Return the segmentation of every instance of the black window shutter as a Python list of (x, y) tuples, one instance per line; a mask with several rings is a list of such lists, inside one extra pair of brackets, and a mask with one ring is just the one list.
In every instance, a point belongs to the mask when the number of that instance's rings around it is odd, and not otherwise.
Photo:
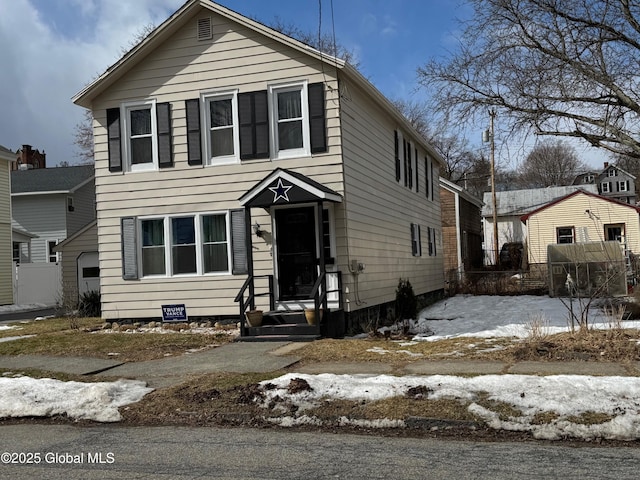
[(401, 175), (401, 168), (399, 150), (399, 137), (398, 132), (396, 129), (394, 132), (394, 143), (395, 159), (396, 181), (400, 181)]
[(431, 183), (430, 187), (431, 195), (431, 199), (433, 202), (434, 198), (434, 189), (435, 189), (434, 185), (435, 179), (434, 181), (433, 162), (431, 162), (430, 165), (430, 177)]
[(418, 152), (417, 147), (414, 152), (415, 163), (415, 167), (416, 171), (415, 174), (416, 192), (419, 192), (419, 165)]
[(238, 209), (230, 211), (231, 217), (231, 225), (232, 261), (232, 274), (237, 275), (248, 273), (246, 242), (245, 209)]
[(201, 133), (200, 126), (200, 99), (191, 99), (185, 101), (186, 112), (187, 134), (188, 160), (188, 165), (202, 165)]
[(268, 101), (268, 95), (266, 90), (262, 91), (244, 93), (238, 95), (240, 147), (240, 156), (241, 160), (269, 158), (269, 124)]
[(426, 155), (424, 159), (425, 173), (425, 181), (426, 197), (429, 198), (430, 185), (429, 184), (429, 159)]
[(134, 280), (139, 278), (138, 273), (137, 248), (137, 221), (136, 217), (123, 217), (121, 220), (121, 232), (122, 254), (122, 276), (124, 280)]
[(325, 106), (324, 83), (315, 83), (308, 86), (308, 94), (310, 131), (311, 153), (321, 153), (327, 151), (327, 142), (325, 112)]
[(412, 255), (415, 256), (417, 255), (417, 245), (415, 235), (416, 231), (415, 230), (415, 224), (411, 223), (410, 225), (411, 241)]
[(410, 142), (407, 142), (407, 151), (408, 173), (408, 186), (411, 190), (413, 187), (413, 162), (411, 152), (411, 146)]
[(403, 148), (404, 174), (404, 187), (408, 186), (408, 169), (407, 160), (408, 148), (408, 144), (403, 138)]
[(166, 103), (160, 103), (156, 105), (157, 126), (158, 144), (158, 159), (160, 168), (173, 167), (172, 141), (171, 128), (171, 108), (170, 103)]
[(122, 171), (122, 166), (121, 145), (120, 141), (121, 137), (120, 118), (120, 108), (107, 109), (107, 123), (108, 145), (109, 171), (116, 172)]

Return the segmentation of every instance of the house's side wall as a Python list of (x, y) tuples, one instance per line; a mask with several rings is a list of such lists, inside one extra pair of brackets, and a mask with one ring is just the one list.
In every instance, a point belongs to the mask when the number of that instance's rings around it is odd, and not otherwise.
[(16, 227), (33, 234), (39, 237), (31, 239), (31, 263), (48, 262), (48, 241), (62, 241), (67, 237), (66, 230), (66, 195), (60, 194), (51, 194), (49, 195), (14, 195), (11, 200), (12, 204), (11, 208), (13, 221)]
[(440, 192), (442, 217), (443, 233), (444, 261), (444, 268), (446, 273), (458, 269), (458, 253), (459, 249), (458, 242), (458, 232), (456, 204), (456, 194), (445, 188), (440, 187)]
[(527, 224), (529, 234), (528, 238), (529, 264), (547, 263), (547, 245), (557, 243), (556, 232), (557, 227), (574, 227), (576, 241), (604, 241), (604, 225), (625, 223), (626, 243), (628, 249), (635, 253), (640, 252), (640, 225), (639, 216), (636, 210), (630, 207), (583, 194), (578, 194), (543, 210), (529, 217)]
[(67, 307), (73, 308), (76, 304), (78, 300), (78, 277), (77, 260), (81, 253), (86, 252), (96, 252), (98, 243), (97, 225), (93, 225), (61, 247), (60, 252), (62, 268), (63, 298), (63, 304)]
[[(368, 97), (348, 82), (340, 84), (346, 93), (341, 98), (344, 161), (349, 260), (362, 262), (367, 266), (360, 276), (346, 275), (346, 282), (351, 292), (358, 292), (358, 299), (351, 295), (349, 309), (354, 310), (395, 300), (395, 292), (400, 278), (409, 279), (417, 295), (444, 289), (444, 275), (438, 165), (433, 159), (433, 180), (429, 187), (430, 195), (427, 200), (424, 159), (426, 152), (419, 148), (417, 165), (419, 188), (409, 189), (396, 180), (394, 141), (394, 131), (402, 127)], [(411, 223), (421, 226), (422, 256), (412, 256)], [(436, 254), (430, 256), (428, 250), (428, 229), (436, 229)]]
[[(123, 280), (121, 254), (121, 218), (127, 216), (169, 215), (227, 211), (240, 208), (239, 198), (277, 167), (295, 170), (343, 194), (337, 83), (332, 70), (303, 54), (207, 12), (213, 19), (214, 41), (196, 41), (195, 17), (94, 102), (94, 118), (97, 212), (103, 318), (158, 317), (161, 313), (161, 304), (184, 303), (190, 316), (238, 315), (238, 305), (233, 301), (247, 275), (201, 275)], [(293, 80), (325, 83), (328, 152), (307, 157), (282, 160), (253, 160), (236, 164), (204, 167), (187, 165), (185, 100), (199, 98), (201, 92), (236, 89), (241, 93), (268, 89), (269, 85)], [(111, 173), (108, 169), (108, 151), (106, 129), (106, 109), (120, 106), (124, 102), (151, 98), (171, 104), (174, 167), (149, 172), (131, 173)], [(262, 238), (252, 237), (255, 275), (271, 274), (273, 270), (271, 217), (262, 209), (253, 209), (251, 221), (260, 223), (266, 233)], [(344, 216), (338, 204), (335, 211), (338, 248), (345, 246)], [(339, 252), (337, 260), (339, 268), (345, 267), (344, 255)]]
[(81, 187), (72, 194), (68, 195), (73, 198), (74, 207), (72, 212), (66, 207), (67, 229), (67, 237), (71, 236), (96, 218), (95, 191), (95, 184), (93, 180)]
[(0, 305), (13, 304), (13, 273), (11, 229), (11, 213), (10, 190), (10, 163), (0, 158)]
[[(526, 242), (527, 238), (527, 227), (521, 221), (519, 216), (500, 216), (497, 218), (498, 242), (498, 252), (503, 244), (509, 242)], [(485, 264), (494, 265), (494, 226), (492, 217), (483, 217), (484, 247)]]
[(462, 258), (464, 269), (468, 270), (472, 268), (482, 266), (483, 259), (482, 244), (482, 223), (480, 209), (477, 205), (460, 196), (459, 201), (460, 231)]

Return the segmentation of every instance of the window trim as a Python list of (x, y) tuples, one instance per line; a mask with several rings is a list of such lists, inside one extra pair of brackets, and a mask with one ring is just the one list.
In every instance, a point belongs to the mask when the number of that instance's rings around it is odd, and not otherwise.
[(411, 236), (412, 252), (412, 256), (417, 257), (421, 257), (422, 255), (421, 236), (421, 232), (420, 225), (416, 223), (410, 223)]
[[(563, 226), (559, 227), (556, 227), (556, 244), (572, 244), (576, 243), (576, 238), (575, 227), (573, 226)], [(571, 242), (560, 242), (561, 237), (562, 238), (569, 238), (568, 235), (560, 235), (560, 230), (562, 229), (569, 230), (570, 228), (571, 232)]]
[[(122, 149), (124, 158), (123, 163), (124, 170), (128, 172), (141, 172), (158, 170), (159, 166), (158, 146), (158, 142), (157, 138), (158, 134), (156, 111), (156, 99), (150, 99), (141, 101), (128, 102), (121, 104), (121, 117), (122, 127), (121, 131), (123, 136)], [(152, 151), (151, 153), (152, 157), (150, 162), (132, 165), (131, 150), (130, 112), (137, 110), (145, 110), (150, 109), (151, 125), (151, 131), (149, 135), (151, 139)]]
[[(276, 160), (300, 157), (307, 157), (311, 156), (310, 119), (308, 89), (308, 80), (271, 85), (268, 86), (268, 97), (270, 141), (273, 148), (271, 154), (271, 159)], [(277, 97), (281, 93), (293, 92), (291, 91), (300, 91), (302, 133), (303, 147), (294, 149), (280, 150), (279, 141)]]
[(624, 180), (621, 180), (617, 181), (617, 187), (618, 191), (622, 192), (626, 192), (628, 191), (627, 186), (627, 182)]
[[(235, 164), (240, 163), (240, 136), (239, 132), (240, 128), (238, 105), (238, 89), (228, 90), (203, 92), (200, 97), (202, 106), (201, 111), (202, 139), (202, 150), (204, 153), (205, 165), (209, 166)], [(231, 99), (232, 103), (232, 114), (233, 142), (234, 154), (216, 157), (212, 157), (210, 113), (210, 105), (212, 101), (220, 100)]]
[[(142, 241), (138, 242), (137, 248), (139, 279), (166, 278), (182, 278), (187, 277), (232, 275), (232, 254), (231, 221), (230, 210), (220, 210), (195, 213), (178, 213), (174, 214), (141, 216), (137, 218), (137, 237), (142, 239), (142, 221), (163, 219), (165, 274), (159, 274), (145, 275), (142, 263)], [(223, 215), (225, 219), (225, 229), (227, 249), (227, 271), (204, 272), (203, 234), (203, 217)], [(195, 234), (196, 271), (187, 273), (174, 273), (173, 262), (173, 250), (172, 223), (173, 218), (193, 218)]]

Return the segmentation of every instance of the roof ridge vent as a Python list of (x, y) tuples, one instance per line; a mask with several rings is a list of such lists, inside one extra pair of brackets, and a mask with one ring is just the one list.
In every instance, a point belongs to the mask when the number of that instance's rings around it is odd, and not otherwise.
[(197, 18), (197, 38), (199, 41), (204, 40), (208, 40), (212, 39), (212, 28), (211, 17), (206, 17), (202, 18)]

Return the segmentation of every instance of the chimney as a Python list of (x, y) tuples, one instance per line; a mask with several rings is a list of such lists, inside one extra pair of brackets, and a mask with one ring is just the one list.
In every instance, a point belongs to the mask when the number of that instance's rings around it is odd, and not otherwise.
[(610, 163), (605, 161), (604, 164), (604, 169), (608, 168), (609, 164)]

